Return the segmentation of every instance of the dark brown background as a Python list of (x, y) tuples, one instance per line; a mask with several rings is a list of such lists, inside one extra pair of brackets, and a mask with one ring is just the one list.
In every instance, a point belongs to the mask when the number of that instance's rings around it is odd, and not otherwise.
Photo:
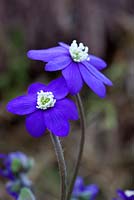
[[(113, 81), (114, 85), (112, 88), (108, 88), (106, 99), (102, 100), (95, 96), (91, 90), (85, 86), (81, 93), (83, 100), (86, 113), (87, 124), (86, 145), (85, 143), (84, 155), (79, 175), (82, 175), (87, 183), (94, 183), (98, 184), (101, 190), (100, 199), (111, 199), (114, 195), (117, 188), (133, 189), (134, 179), (134, 102), (134, 38), (134, 0), (73, 0), (75, 1), (67, 0), (39, 0), (35, 1), (29, 0), (0, 0), (0, 109), (0, 153), (20, 150), (35, 158), (35, 166), (32, 171), (30, 176), (34, 183), (35, 189), (38, 199), (54, 200), (58, 199), (59, 191), (59, 180), (56, 161), (48, 133), (39, 139), (31, 138), (25, 130), (24, 118), (7, 113), (5, 107), (8, 100), (26, 91), (28, 84), (38, 80), (47, 82), (58, 75), (60, 73), (47, 73), (43, 72), (44, 63), (28, 60), (25, 53), (30, 49), (48, 48), (57, 45), (57, 41), (63, 41), (69, 44), (74, 39), (84, 43), (89, 46), (89, 52), (103, 58), (107, 61), (109, 67), (103, 72)], [(69, 175), (71, 174), (73, 163), (77, 154), (80, 127), (78, 123), (73, 123), (70, 135), (62, 140), (64, 145), (65, 153), (68, 165)], [(0, 177), (0, 199), (12, 199), (6, 195), (4, 189), (3, 179)]]

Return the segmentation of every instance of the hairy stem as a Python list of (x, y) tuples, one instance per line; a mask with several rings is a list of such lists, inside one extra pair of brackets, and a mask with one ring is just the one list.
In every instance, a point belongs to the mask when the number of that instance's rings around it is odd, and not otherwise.
[(66, 194), (66, 189), (67, 179), (66, 164), (64, 159), (63, 150), (60, 142), (59, 137), (55, 136), (54, 134), (50, 133), (51, 139), (54, 146), (56, 155), (57, 157), (60, 174), (61, 184), (61, 195), (60, 200), (65, 200)]
[(86, 125), (85, 120), (84, 111), (80, 95), (78, 93), (76, 96), (76, 101), (78, 106), (80, 118), (81, 130), (81, 135), (79, 149), (78, 155), (76, 163), (72, 177), (71, 181), (70, 182), (69, 188), (67, 194), (66, 200), (70, 200), (71, 199), (71, 195), (73, 190), (74, 185), (78, 172), (79, 169), (82, 156), (84, 147), (85, 135), (86, 126), (85, 123)]

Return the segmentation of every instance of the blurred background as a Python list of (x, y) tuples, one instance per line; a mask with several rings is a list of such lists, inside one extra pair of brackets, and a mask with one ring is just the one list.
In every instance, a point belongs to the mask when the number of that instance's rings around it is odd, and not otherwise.
[[(43, 72), (44, 63), (40, 62), (32, 61), (27, 58), (26, 54), (29, 49), (41, 49), (56, 46), (58, 41), (62, 41), (70, 44), (75, 38), (89, 47), (89, 52), (106, 60), (108, 64), (108, 68), (103, 71), (114, 83), (113, 87), (107, 88), (107, 97), (104, 99), (100, 99), (85, 85), (81, 94), (86, 114), (87, 127), (85, 148), (83, 158), (80, 169), (79, 175), (83, 176), (87, 184), (92, 183), (98, 184), (100, 188), (100, 197), (97, 199), (104, 199), (108, 200), (115, 195), (116, 188), (134, 189), (134, 89), (134, 0), (54, 0), (40, 0), (36, 1), (28, 0), (0, 0), (0, 153), (7, 153), (19, 150), (35, 158), (35, 165), (30, 175), (30, 177), (33, 181), (37, 199), (56, 200), (59, 196), (59, 178), (56, 159), (48, 133), (39, 139), (34, 139), (26, 132), (25, 128), (24, 117), (14, 116), (6, 111), (6, 103), (12, 98), (26, 92), (27, 86), (31, 83), (37, 81), (42, 81), (46, 83), (59, 75), (59, 72), (47, 73)], [(62, 140), (64, 146), (64, 150), (70, 177), (72, 171), (79, 147), (80, 131), (79, 121), (72, 124), (70, 135)], [(5, 194), (3, 178), (0, 178), (0, 198), (6, 200), (12, 199)]]

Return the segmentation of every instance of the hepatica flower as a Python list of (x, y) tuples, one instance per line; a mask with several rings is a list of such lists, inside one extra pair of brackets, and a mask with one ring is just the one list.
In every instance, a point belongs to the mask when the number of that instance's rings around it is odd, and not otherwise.
[(98, 186), (94, 184), (85, 186), (84, 182), (82, 177), (77, 177), (75, 184), (73, 189), (72, 198), (71, 200), (85, 199), (86, 200), (95, 200), (96, 197), (99, 191), (99, 190)]
[(21, 189), (24, 187), (31, 188), (32, 184), (27, 175), (29, 171), (33, 165), (33, 159), (29, 158), (28, 156), (21, 152), (17, 151), (18, 152), (12, 152), (6, 155), (7, 154), (0, 154), (1, 167), (0, 170), (0, 175), (8, 179), (9, 180), (6, 185), (6, 189), (7, 193), (15, 199), (17, 199)]
[(6, 189), (7, 193), (15, 199), (17, 199), (19, 195), (21, 188), (21, 184), (19, 180), (14, 180), (16, 181), (9, 181), (6, 185)]
[(58, 136), (62, 136), (63, 137), (68, 135), (70, 126), (69, 125), (69, 120), (77, 120), (78, 118), (78, 114), (77, 109), (73, 101), (67, 98), (65, 98), (68, 93), (68, 89), (65, 81), (63, 77), (54, 80), (47, 85), (40, 83), (35, 83), (29, 86), (27, 95), (20, 96), (10, 101), (7, 106), (7, 110), (12, 113), (20, 115), (27, 115), (26, 118), (26, 127), (29, 133), (34, 137), (38, 137), (42, 135), (46, 130), (47, 129), (51, 131), (54, 134)]
[(112, 199), (115, 200), (134, 200), (134, 190), (127, 190), (125, 191), (119, 190), (117, 191), (118, 195), (118, 198), (116, 199)]
[[(31, 168), (33, 164), (33, 159), (32, 159), (28, 157), (23, 153), (18, 151), (19, 152), (12, 152), (6, 155), (6, 154), (0, 154), (1, 163), (2, 166), (0, 170), (0, 174), (5, 177), (11, 180), (13, 180), (21, 173), (28, 172)], [(3, 156), (2, 158), (1, 155)]]
[(5, 168), (9, 170), (7, 171), (9, 171), (15, 174), (22, 172), (28, 172), (31, 168), (33, 164), (33, 159), (28, 157), (23, 153), (18, 151), (19, 152), (13, 152), (7, 155), (7, 156), (4, 163), (5, 164)]
[(99, 71), (103, 69), (106, 67), (106, 63), (101, 59), (95, 56), (88, 53), (88, 47), (83, 45), (83, 43), (77, 44), (76, 40), (73, 40), (73, 41), (70, 46), (64, 43), (59, 43), (59, 46), (51, 48), (44, 50), (32, 50), (28, 51), (28, 57), (32, 59), (47, 62), (45, 69), (47, 71), (53, 71), (62, 70), (62, 74), (65, 79), (70, 92), (72, 95), (76, 94), (80, 91), (82, 87), (84, 82), (101, 98), (105, 97), (106, 91), (105, 85), (112, 86), (112, 82)]
[(13, 181), (9, 181), (6, 185), (6, 190), (9, 195), (13, 197), (15, 198), (13, 199), (18, 199), (18, 197), (20, 193), (22, 188), (24, 188), (24, 187), (28, 189), (28, 188), (31, 189), (32, 183), (27, 177), (28, 176), (22, 175), (26, 178), (22, 178), (16, 179)]

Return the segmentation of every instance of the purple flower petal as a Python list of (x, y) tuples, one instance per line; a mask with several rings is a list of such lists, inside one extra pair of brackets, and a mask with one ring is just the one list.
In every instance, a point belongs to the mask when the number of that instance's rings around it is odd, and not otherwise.
[(2, 159), (6, 158), (6, 155), (4, 154), (0, 154), (0, 159)]
[(110, 80), (99, 71), (94, 67), (86, 61), (83, 62), (83, 63), (90, 72), (92, 74), (98, 79), (104, 83), (109, 86), (112, 86), (112, 84), (111, 80)]
[(70, 57), (69, 56), (65, 56), (61, 54), (60, 56), (55, 58), (56, 59), (52, 59), (52, 61), (48, 62), (45, 67), (45, 70), (48, 71), (55, 71), (63, 69), (67, 67), (72, 61)]
[(101, 70), (107, 67), (107, 65), (105, 61), (100, 58), (93, 55), (89, 55), (90, 58), (89, 63), (95, 67), (99, 70)]
[(26, 118), (26, 128), (27, 130), (30, 134), (31, 135), (34, 137), (38, 137), (42, 136), (45, 132), (46, 131), (46, 127), (44, 122), (43, 111), (39, 110), (31, 114), (29, 114)]
[[(125, 194), (124, 191), (123, 191), (119, 189), (119, 190), (117, 190), (117, 192), (120, 198), (123, 200), (126, 200), (129, 199)], [(130, 198), (130, 199), (132, 199)]]
[(69, 49), (70, 46), (63, 42), (59, 42), (58, 44), (63, 47), (67, 49)]
[(64, 77), (67, 83), (69, 90), (72, 95), (77, 94), (81, 89), (83, 85), (83, 81), (80, 73), (79, 68), (77, 63), (73, 63), (73, 61), (68, 67), (62, 70), (62, 74)]
[(69, 93), (67, 85), (65, 80), (62, 76), (52, 81), (47, 85), (46, 90), (46, 91), (50, 92), (49, 91), (53, 93), (55, 98), (57, 99), (61, 99), (65, 97)]
[(84, 191), (85, 192), (89, 192), (93, 199), (94, 198), (95, 198), (97, 194), (99, 191), (99, 189), (97, 185), (93, 184), (87, 186), (85, 186)]
[(60, 47), (55, 47), (47, 49), (37, 50), (32, 50), (28, 51), (27, 55), (30, 59), (44, 61), (44, 62), (48, 62), (52, 60), (52, 59), (56, 57), (61, 56), (61, 54), (63, 55), (67, 55), (68, 53), (67, 49), (64, 48), (59, 46)]
[(52, 108), (45, 111), (47, 112), (44, 112), (44, 118), (46, 127), (53, 133), (51, 134), (54, 134), (58, 136), (64, 137), (68, 135), (69, 134), (69, 130), (70, 128), (69, 123), (61, 113), (60, 110), (56, 109), (56, 107), (54, 107)]
[(83, 78), (84, 80), (87, 84), (99, 97), (104, 98), (106, 94), (106, 89), (103, 83), (92, 75), (89, 71), (85, 66), (81, 64), (80, 66), (80, 70)]
[(6, 177), (4, 172), (1, 168), (0, 171), (0, 176)]
[(6, 190), (8, 194), (12, 196), (15, 200), (17, 200), (19, 195), (20, 189), (21, 186), (19, 185), (21, 185), (20, 180), (14, 180), (16, 181), (11, 181), (7, 182), (6, 186)]
[(39, 83), (38, 82), (36, 83), (31, 84), (28, 88), (28, 93), (31, 94), (37, 93), (37, 92), (41, 90), (46, 91), (46, 87), (47, 87), (45, 84)]
[(65, 99), (58, 101), (57, 102), (55, 105), (56, 109), (60, 110), (60, 111), (67, 120), (78, 120), (79, 117), (76, 105), (75, 104), (72, 100), (65, 98), (67, 99)]
[(29, 114), (35, 111), (36, 111), (37, 107), (36, 109), (36, 95), (22, 95), (24, 96), (20, 96), (16, 98), (15, 98), (8, 103), (7, 106), (7, 110), (12, 113), (20, 115), (24, 115)]
[(75, 182), (72, 195), (75, 197), (79, 197), (79, 196), (84, 190), (84, 182), (83, 178), (78, 176)]

